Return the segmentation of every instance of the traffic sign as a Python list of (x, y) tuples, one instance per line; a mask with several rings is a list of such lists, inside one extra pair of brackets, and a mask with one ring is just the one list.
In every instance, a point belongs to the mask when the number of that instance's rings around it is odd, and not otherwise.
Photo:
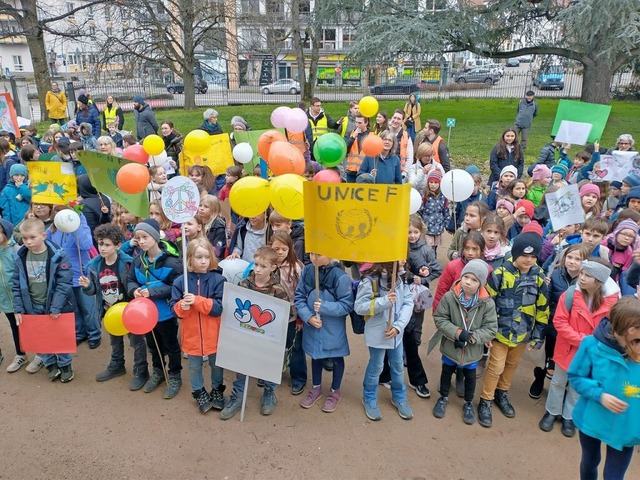
[(449, 128), (457, 126), (456, 125), (456, 119), (454, 118), (447, 118), (446, 122), (446, 126)]

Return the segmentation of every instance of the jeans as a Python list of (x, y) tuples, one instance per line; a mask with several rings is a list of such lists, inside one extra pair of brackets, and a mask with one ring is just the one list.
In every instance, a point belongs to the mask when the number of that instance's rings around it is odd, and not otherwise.
[[(244, 392), (245, 383), (246, 375), (240, 373), (236, 373), (236, 378), (233, 383), (232, 394), (234, 396), (237, 398), (241, 398), (243, 396)], [(272, 382), (264, 381), (264, 388), (265, 392), (268, 390), (275, 391), (278, 385)]]
[(529, 134), (531, 127), (523, 128), (524, 127), (515, 126), (516, 134), (521, 136), (520, 145), (522, 146), (522, 150), (525, 151), (526, 150), (527, 142)]
[(571, 420), (573, 410), (579, 397), (577, 393), (568, 382), (568, 378), (567, 371), (556, 365), (555, 372), (551, 380), (545, 407), (548, 412), (553, 415), (562, 415), (562, 418)]
[[(580, 466), (580, 480), (596, 480), (598, 477), (598, 466), (601, 460), (601, 440), (589, 436), (580, 431), (579, 434), (580, 443), (582, 448), (582, 456)], [(631, 460), (633, 452), (633, 447), (626, 447), (621, 451), (607, 445), (606, 448), (606, 456), (603, 476), (604, 480), (623, 480)]]
[(146, 334), (147, 344), (152, 356), (152, 362), (154, 370), (164, 371), (163, 364), (163, 359), (167, 356), (169, 360), (169, 367), (168, 371), (170, 375), (179, 375), (182, 369), (181, 360), (181, 351), (177, 336), (178, 332), (178, 326), (177, 319), (171, 317), (171, 319), (159, 322), (150, 333)]
[[(340, 388), (345, 368), (345, 364), (344, 357), (334, 357), (330, 359), (333, 361), (332, 381), (331, 388), (333, 390), (339, 390)], [(323, 363), (325, 359), (312, 359), (312, 382), (314, 387), (321, 386), (322, 381)]]
[(289, 362), (289, 367), (291, 380), (294, 387), (305, 386), (307, 382), (307, 367), (305, 355), (302, 345), (303, 330), (296, 331), (295, 322), (290, 322), (288, 326), (286, 344), (286, 348), (290, 349)]
[(391, 375), (391, 387), (392, 399), (398, 404), (406, 404), (406, 387), (404, 383), (403, 347), (401, 342), (395, 349), (386, 349), (369, 347), (370, 358), (365, 373), (363, 384), (363, 398), (366, 404), (377, 404), (377, 397), (378, 383), (383, 367), (385, 352), (388, 353)]
[[(188, 355), (189, 371), (192, 391), (196, 392), (199, 391), (205, 387), (203, 373), (203, 357), (201, 356)], [(222, 368), (215, 365), (216, 355), (215, 353), (208, 356), (208, 360), (211, 371), (211, 385), (213, 389), (218, 389), (223, 383), (223, 377), (224, 371)]]
[(94, 296), (88, 296), (82, 292), (82, 287), (73, 287), (73, 292), (76, 308), (75, 314), (76, 332), (76, 340), (82, 340), (87, 339), (90, 341), (97, 341), (101, 339), (101, 333), (100, 322), (96, 310), (95, 302), (96, 300)]
[(483, 382), (481, 398), (489, 401), (494, 399), (494, 394), (496, 389), (507, 391), (510, 389), (511, 383), (521, 357), (527, 345), (523, 344), (514, 347), (510, 347), (496, 340), (493, 340), (490, 355)]
[[(427, 385), (428, 381), (427, 375), (419, 355), (418, 343), (416, 341), (413, 322), (409, 322), (403, 333), (403, 346), (410, 385), (417, 386)], [(389, 382), (391, 377), (388, 356), (387, 352), (384, 361), (383, 369), (378, 382)], [(424, 312), (420, 312), (419, 315), (424, 317)]]
[(25, 355), (25, 352), (21, 350), (19, 336), (19, 328), (18, 328), (14, 313), (5, 313), (10, 325), (13, 340), (15, 349), (17, 355)]
[[(133, 375), (143, 377), (148, 376), (147, 348), (144, 336), (130, 333), (128, 335), (130, 345), (134, 350), (134, 362)], [(110, 363), (107, 368), (112, 371), (118, 371), (125, 367), (125, 357), (124, 336), (118, 336), (110, 335), (110, 343), (112, 350)]]

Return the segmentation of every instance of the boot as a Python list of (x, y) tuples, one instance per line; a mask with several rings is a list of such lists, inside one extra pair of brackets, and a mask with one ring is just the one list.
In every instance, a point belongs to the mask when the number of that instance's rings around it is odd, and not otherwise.
[(539, 399), (541, 396), (543, 390), (546, 373), (546, 371), (539, 367), (534, 367), (534, 380), (530, 388), (529, 392), (529, 396), (534, 399)]
[(478, 420), (480, 425), (489, 429), (492, 425), (492, 405), (491, 401), (487, 400), (481, 398), (478, 405)]
[(549, 412), (545, 412), (544, 416), (541, 419), (539, 423), (539, 427), (542, 431), (549, 432), (553, 429), (555, 423), (558, 419), (558, 416), (553, 415)]
[(223, 385), (219, 385), (221, 386), (217, 389), (212, 389), (210, 394), (211, 404), (214, 409), (218, 410), (222, 410), (224, 407), (224, 392), (227, 386)]
[(180, 389), (182, 384), (181, 375), (180, 373), (176, 374), (169, 374), (168, 384), (164, 392), (164, 399), (171, 399), (175, 397), (178, 393)]
[(203, 387), (202, 389), (192, 392), (192, 396), (196, 401), (198, 405), (200, 412), (204, 414), (212, 408), (212, 403), (209, 395)]
[(497, 405), (500, 410), (506, 418), (511, 418), (515, 417), (515, 410), (510, 401), (508, 397), (508, 392), (504, 390), (495, 390), (495, 396), (494, 401)]

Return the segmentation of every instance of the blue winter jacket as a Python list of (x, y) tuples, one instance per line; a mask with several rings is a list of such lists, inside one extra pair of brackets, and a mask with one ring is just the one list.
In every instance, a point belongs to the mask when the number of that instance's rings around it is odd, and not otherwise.
[[(82, 288), (85, 295), (98, 297), (95, 302), (97, 311), (98, 318), (103, 318), (104, 314), (104, 303), (100, 295), (101, 289), (99, 280), (100, 268), (103, 257), (99, 255), (92, 259), (85, 266), (85, 272), (90, 281), (89, 286)], [(124, 296), (120, 301), (124, 303), (132, 299), (128, 294), (127, 289), (127, 276), (133, 262), (133, 258), (120, 250), (117, 258), (115, 267)]]
[(91, 125), (92, 129), (91, 135), (95, 138), (98, 138), (101, 134), (101, 127), (100, 114), (97, 108), (91, 103), (87, 109), (81, 110), (77, 112), (75, 120), (78, 126), (82, 123), (87, 123)]
[(77, 231), (72, 233), (65, 233), (57, 229), (53, 234), (50, 226), (47, 230), (47, 239), (62, 248), (65, 252), (73, 268), (73, 287), (79, 287), (79, 277), (84, 274), (80, 264), (87, 265), (90, 259), (89, 252), (93, 245), (92, 236), (91, 231), (88, 226), (84, 215), (80, 214), (81, 224)]
[(552, 324), (553, 319), (560, 296), (572, 285), (576, 284), (577, 277), (572, 279), (567, 271), (565, 267), (559, 267), (554, 269), (552, 273), (551, 272), (550, 282), (548, 286), (548, 295), (550, 312), (549, 319), (549, 323)]
[[(15, 225), (21, 222), (24, 218), (30, 207), (30, 205), (32, 194), (31, 190), (27, 184), (23, 183), (20, 187), (16, 187), (14, 181), (6, 184), (0, 195), (0, 208), (2, 211), (2, 217)], [(20, 195), (21, 199), (15, 198)]]
[(393, 153), (383, 159), (379, 154), (376, 158), (365, 156), (357, 174), (370, 173), (372, 170), (376, 169), (376, 175), (374, 183), (379, 184), (402, 184), (402, 175), (401, 171), (400, 158)]
[[(208, 298), (213, 300), (212, 308), (208, 315), (215, 317), (219, 317), (222, 313), (222, 301), (224, 284), (226, 280), (220, 269), (203, 273), (199, 273), (189, 272), (187, 276), (188, 282), (188, 292), (192, 294)], [(175, 279), (173, 283), (170, 304), (171, 310), (183, 298), (184, 288), (184, 274)]]
[[(618, 450), (640, 444), (640, 380), (640, 363), (628, 359), (623, 349), (614, 338), (610, 322), (606, 317), (600, 323), (592, 336), (588, 336), (583, 339), (568, 371), (569, 382), (580, 396), (573, 412), (573, 420), (581, 432), (598, 439)], [(628, 403), (627, 411), (619, 414), (613, 413), (600, 404), (600, 398), (603, 393), (608, 393)]]
[(14, 247), (15, 243), (10, 239), (6, 247), (0, 246), (0, 312), (9, 313), (14, 311), (13, 303), (12, 280), (15, 269)]
[(302, 345), (305, 353), (315, 359), (349, 356), (350, 351), (346, 331), (346, 316), (353, 310), (354, 300), (350, 278), (335, 262), (327, 266), (319, 267), (319, 279), (321, 306), (319, 313), (322, 323), (322, 328), (316, 328), (307, 323), (315, 315), (314, 304), (316, 299), (315, 278), (315, 265), (307, 265), (302, 269), (294, 297), (294, 302), (298, 315), (304, 321)]
[(430, 196), (426, 197), (422, 208), (419, 212), (423, 219), (427, 227), (427, 235), (441, 235), (445, 230), (449, 223), (450, 215), (450, 211), (448, 207), (448, 200), (441, 194), (436, 197)]

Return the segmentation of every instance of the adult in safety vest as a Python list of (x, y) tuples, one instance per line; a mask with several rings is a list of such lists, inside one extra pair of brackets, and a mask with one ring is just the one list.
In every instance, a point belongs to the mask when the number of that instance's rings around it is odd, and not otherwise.
[(315, 142), (319, 136), (329, 132), (331, 130), (335, 130), (339, 128), (339, 124), (323, 111), (322, 107), (322, 103), (320, 99), (314, 96), (311, 101), (311, 106), (307, 112), (310, 128), (307, 129), (306, 134), (309, 145), (312, 158), (316, 160), (313, 156), (313, 149)]
[(349, 109), (346, 117), (341, 118), (338, 122), (339, 122), (341, 127), (340, 132), (341, 136), (346, 140), (348, 139), (355, 128), (355, 119), (359, 112), (359, 106), (357, 102), (353, 101), (349, 103)]
[(396, 140), (393, 154), (397, 154), (400, 159), (401, 168), (403, 179), (406, 175), (407, 169), (412, 165), (414, 156), (414, 151), (410, 136), (404, 127), (404, 111), (400, 109), (396, 109), (389, 122), (389, 131), (395, 136)]
[(437, 162), (441, 164), (446, 173), (451, 169), (450, 163), (449, 150), (443, 138), (439, 134), (441, 129), (441, 125), (439, 121), (434, 119), (428, 119), (424, 128), (416, 137), (414, 148), (416, 149), (421, 143), (426, 142), (432, 144), (434, 151), (433, 159)]
[(113, 96), (109, 95), (106, 99), (106, 104), (102, 112), (102, 127), (104, 131), (108, 131), (110, 125), (115, 124), (118, 131), (123, 129), (125, 120), (123, 112), (121, 108), (115, 100)]
[(369, 119), (358, 113), (355, 117), (355, 127), (351, 134), (346, 140), (347, 150), (348, 154), (347, 155), (345, 169), (346, 181), (350, 183), (355, 183), (358, 172), (365, 156), (362, 150), (362, 145), (366, 137), (372, 134), (369, 129)]

